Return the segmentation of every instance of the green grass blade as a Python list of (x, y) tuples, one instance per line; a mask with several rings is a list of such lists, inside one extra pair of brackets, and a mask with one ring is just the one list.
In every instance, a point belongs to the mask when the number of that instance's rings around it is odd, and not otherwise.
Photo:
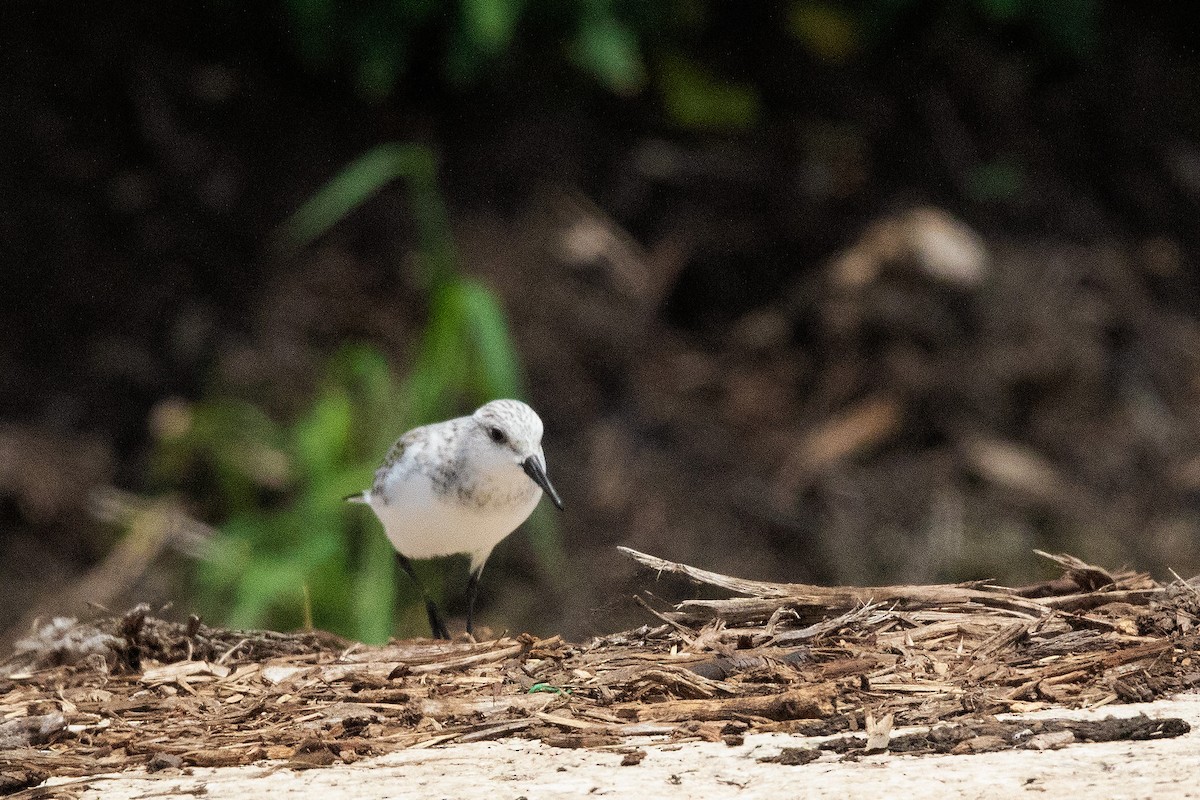
[(409, 182), (415, 215), (423, 253), (444, 269), (453, 259), (453, 248), (450, 242), (445, 210), (436, 182), (437, 170), (435, 156), (426, 146), (412, 143), (387, 143), (371, 149), (353, 161), (332, 178), (294, 213), (275, 233), (275, 247), (282, 255), (289, 255), (310, 244), (396, 179), (405, 177)]
[(396, 574), (393, 547), (381, 530), (373, 525), (371, 530), (365, 531), (362, 552), (355, 583), (355, 639), (370, 644), (384, 644), (393, 633), (394, 613), (396, 602)]
[(516, 350), (512, 341), (503, 309), (491, 291), (474, 281), (464, 280), (458, 289), (462, 316), (476, 356), (477, 374), (479, 382), (478, 394), (488, 400), (500, 397), (524, 397), (523, 379)]

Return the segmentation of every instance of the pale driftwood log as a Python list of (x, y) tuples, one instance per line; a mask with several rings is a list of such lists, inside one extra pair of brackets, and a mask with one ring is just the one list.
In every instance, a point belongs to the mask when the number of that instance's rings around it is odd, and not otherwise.
[(731, 621), (740, 621), (772, 614), (778, 607), (807, 608), (829, 611), (844, 611), (870, 604), (897, 605), (903, 608), (930, 606), (969, 606), (978, 609), (993, 608), (1022, 613), (1035, 619), (1050, 612), (1044, 604), (1014, 595), (1003, 589), (984, 589), (981, 582), (917, 586), (833, 587), (753, 581), (728, 576), (655, 557), (626, 547), (617, 547), (620, 551), (642, 564), (656, 571), (682, 575), (698, 582), (727, 589), (750, 597), (727, 600), (692, 600), (681, 603), (679, 608), (725, 618)]
[(1064, 611), (1082, 611), (1110, 603), (1127, 603), (1133, 605), (1144, 605), (1157, 598), (1163, 597), (1165, 589), (1161, 588), (1107, 591), (1098, 591), (1054, 597), (1039, 598), (1037, 602), (1047, 607)]

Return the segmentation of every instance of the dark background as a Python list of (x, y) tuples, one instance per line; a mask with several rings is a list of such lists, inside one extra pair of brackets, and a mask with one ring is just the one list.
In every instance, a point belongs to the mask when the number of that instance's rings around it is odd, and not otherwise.
[[(329, 2), (138, 4), (8, 2), (0, 12), (0, 320), (0, 617), (11, 641), (38, 615), (87, 612), (82, 602), (174, 601), (176, 613), (222, 608), (219, 583), (193, 579), (205, 548), (171, 541), (142, 560), (113, 563), (131, 518), (96, 508), (108, 487), (211, 524), (293, 508), (302, 475), (229, 497), (202, 458), (161, 469), (164, 429), (230, 397), (284, 427), (309, 409), (329, 362), (346, 345), (370, 346), (403, 378), (437, 317), (414, 263), (420, 207), (400, 186), (387, 185), (290, 257), (273, 248), (281, 224), (346, 165), (382, 142), (420, 142), (435, 152), (460, 270), (492, 291), (505, 311), (528, 399), (544, 418), (551, 473), (569, 511), (541, 528), (559, 550), (519, 533), (499, 548), (484, 580), (484, 621), (496, 628), (588, 636), (642, 620), (628, 598), (648, 581), (614, 551), (617, 543), (745, 577), (834, 583), (992, 579), (1013, 584), (1043, 575), (1035, 547), (1168, 574), (1200, 572), (1200, 320), (1195, 273), (1200, 195), (1199, 15), (1190, 4), (900, 0), (812, 3), (443, 2)], [(443, 417), (468, 411), (480, 398), (466, 390), (442, 395)], [(295, 613), (248, 620), (285, 626)], [(650, 588), (668, 597), (690, 589), (670, 584)]]

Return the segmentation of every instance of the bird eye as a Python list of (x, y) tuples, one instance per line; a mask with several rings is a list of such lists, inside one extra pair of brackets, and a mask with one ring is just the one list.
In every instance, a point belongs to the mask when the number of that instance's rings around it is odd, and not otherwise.
[(506, 442), (507, 438), (503, 430), (497, 427), (493, 427), (489, 429), (489, 434), (492, 441), (498, 444), (502, 444)]

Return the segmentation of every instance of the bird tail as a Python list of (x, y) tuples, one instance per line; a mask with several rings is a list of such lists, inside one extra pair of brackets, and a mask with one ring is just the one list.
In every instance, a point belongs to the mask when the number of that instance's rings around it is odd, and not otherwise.
[(364, 504), (368, 503), (368, 493), (365, 489), (364, 491), (352, 494), (343, 498), (344, 502), (359, 504)]

